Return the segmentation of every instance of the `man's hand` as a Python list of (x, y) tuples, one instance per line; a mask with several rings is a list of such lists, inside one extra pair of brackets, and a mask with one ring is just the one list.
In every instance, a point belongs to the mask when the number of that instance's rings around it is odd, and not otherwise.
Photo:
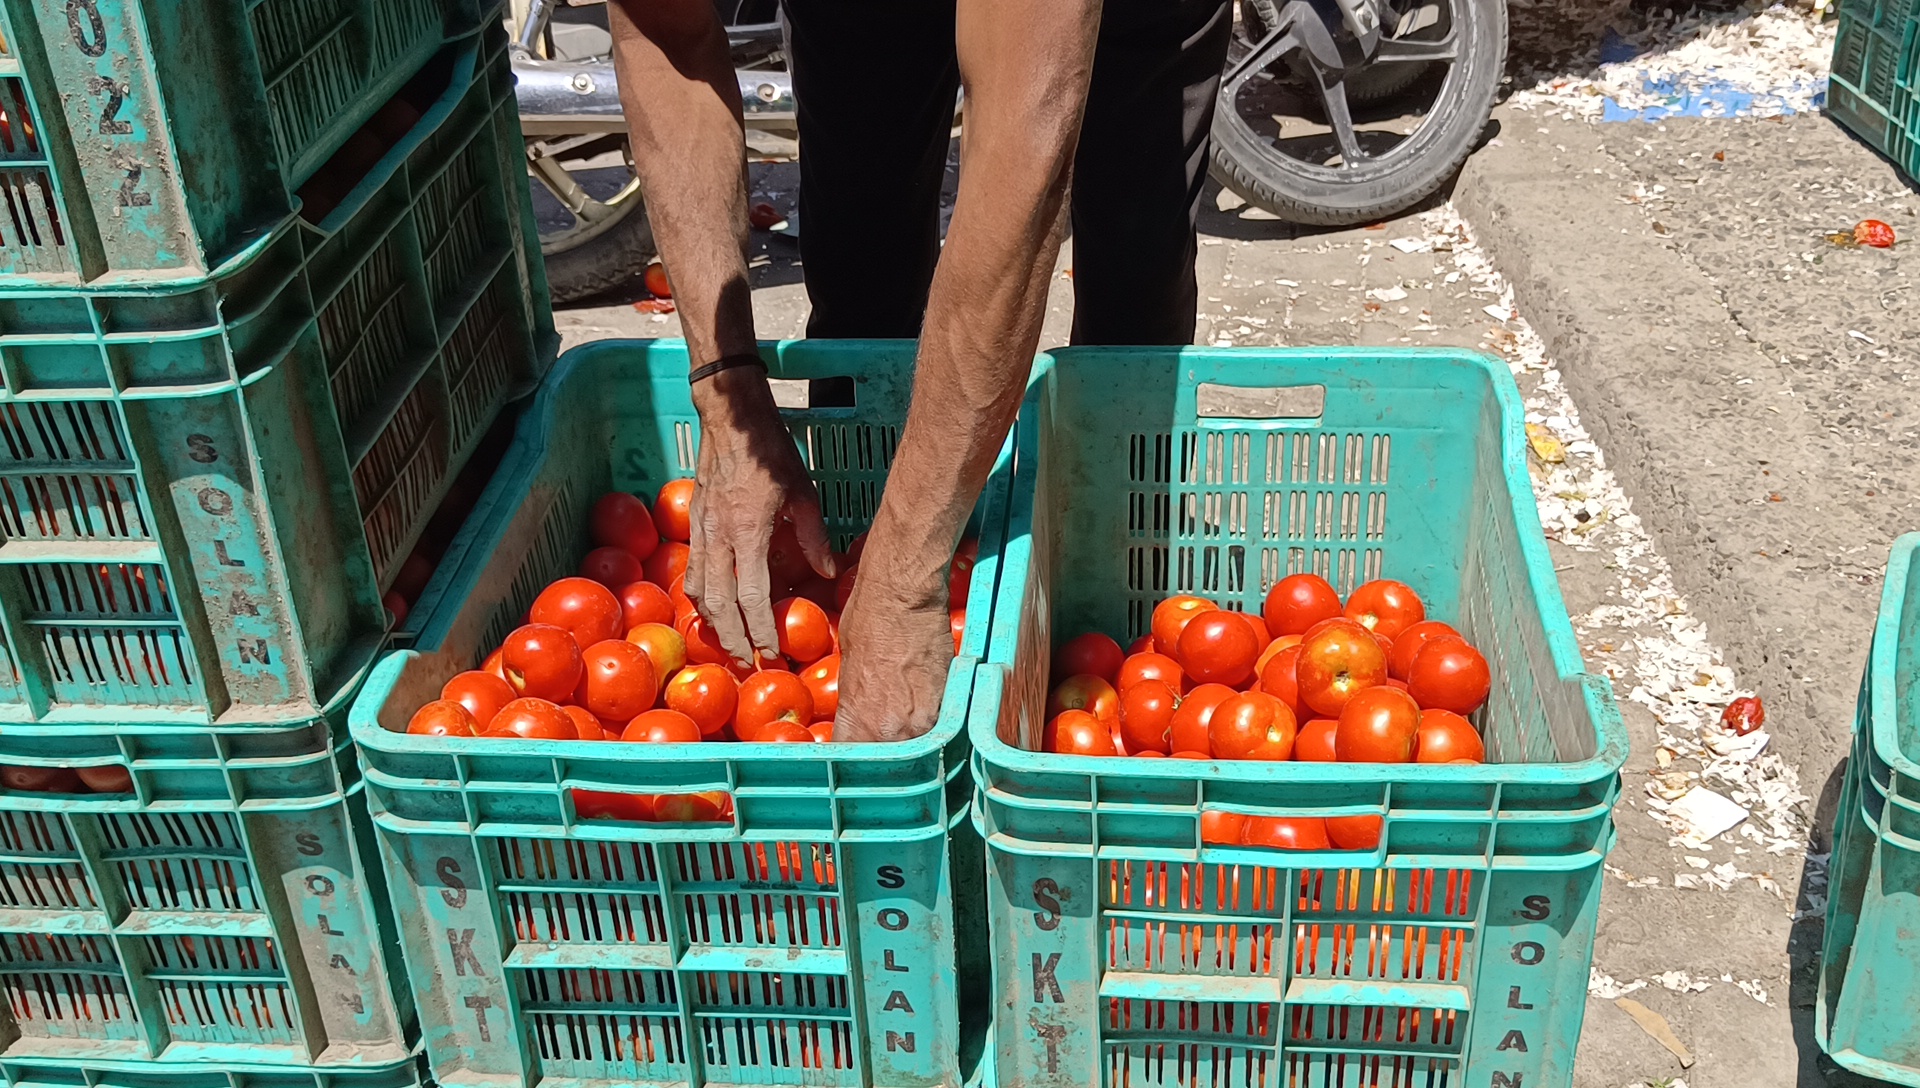
[(835, 574), (814, 485), (775, 406), (765, 376), (755, 367), (725, 370), (694, 387), (694, 398), (703, 423), (691, 516), (692, 541), (684, 587), (730, 655), (745, 665), (779, 650), (767, 556), (772, 536), (782, 517), (793, 522), (802, 551), (815, 572), (826, 578)]
[(835, 741), (899, 742), (926, 734), (936, 724), (952, 659), (953, 644), (944, 583), (933, 593), (904, 594), (868, 573), (864, 564), (840, 627), (842, 666), (839, 676), (840, 705), (834, 729)]

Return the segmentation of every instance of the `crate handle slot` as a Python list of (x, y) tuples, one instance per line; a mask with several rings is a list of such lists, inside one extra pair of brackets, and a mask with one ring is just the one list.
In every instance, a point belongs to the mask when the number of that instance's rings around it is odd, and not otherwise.
[(1463, 985), (1423, 982), (1352, 981), (1296, 978), (1288, 983), (1284, 1002), (1291, 1005), (1422, 1008), (1467, 1012), (1471, 1004), (1471, 992)]
[(1326, 385), (1270, 386), (1248, 387), (1206, 382), (1196, 388), (1196, 414), (1202, 418), (1318, 420), (1324, 415)]
[(851, 409), (857, 407), (856, 383), (850, 376), (808, 379), (768, 378), (776, 407), (789, 410), (807, 410), (824, 408)]

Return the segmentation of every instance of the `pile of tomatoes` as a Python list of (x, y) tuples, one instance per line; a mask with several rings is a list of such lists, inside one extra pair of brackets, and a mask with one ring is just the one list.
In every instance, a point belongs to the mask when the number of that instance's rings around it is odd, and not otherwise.
[[(1126, 649), (1103, 633), (1083, 633), (1057, 646), (1042, 741), (1043, 750), (1061, 754), (1155, 758), (1390, 763), (1480, 763), (1486, 757), (1481, 737), (1467, 716), (1486, 702), (1492, 684), (1487, 660), (1453, 626), (1427, 618), (1421, 597), (1403, 582), (1381, 579), (1358, 586), (1344, 603), (1325, 578), (1295, 573), (1273, 585), (1259, 615), (1227, 610), (1202, 597), (1183, 595), (1161, 601), (1152, 612), (1151, 630)], [(1216, 811), (1202, 819), (1202, 841), (1296, 849), (1373, 849), (1379, 842), (1381, 817), (1305, 818), (1251, 817)]]
[[(596, 545), (583, 559), (578, 575), (555, 580), (537, 595), (526, 618), (477, 669), (458, 674), (411, 717), (407, 732), (418, 735), (667, 744), (733, 741), (764, 743), (831, 743), (838, 702), (838, 619), (856, 580), (864, 535), (837, 559), (835, 580), (814, 573), (789, 522), (778, 526), (766, 557), (776, 598), (778, 651), (748, 668), (733, 660), (684, 592), (694, 483), (680, 479), (663, 487), (652, 503), (623, 491), (602, 495), (593, 506), (589, 530)], [(724, 793), (644, 796), (574, 791), (581, 816), (675, 821), (728, 819), (731, 803)], [(965, 618), (963, 607), (978, 543), (964, 542), (950, 565), (951, 621), (957, 651)]]

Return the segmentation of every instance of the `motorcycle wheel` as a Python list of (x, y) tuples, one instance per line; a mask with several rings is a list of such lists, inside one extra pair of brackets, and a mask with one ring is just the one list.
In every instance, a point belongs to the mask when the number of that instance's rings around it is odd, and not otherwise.
[(630, 284), (641, 275), (657, 253), (625, 136), (591, 135), (526, 137), (530, 181), (552, 300), (556, 304), (576, 301)]
[[(1282, 54), (1267, 39), (1293, 12), (1315, 18), (1306, 4), (1290, 5), (1277, 0), (1240, 0), (1240, 17), (1212, 128), (1211, 174), (1224, 188), (1285, 220), (1309, 225), (1342, 226), (1373, 222), (1417, 204), (1451, 178), (1481, 138), (1504, 67), (1507, 27), (1505, 0), (1425, 0), (1437, 8), (1436, 21), (1403, 37), (1384, 39), (1377, 57), (1358, 73), (1321, 71), (1304, 49)], [(1391, 18), (1417, 7), (1421, 0), (1396, 0)], [(1429, 102), (1407, 104), (1419, 87), (1432, 87)]]

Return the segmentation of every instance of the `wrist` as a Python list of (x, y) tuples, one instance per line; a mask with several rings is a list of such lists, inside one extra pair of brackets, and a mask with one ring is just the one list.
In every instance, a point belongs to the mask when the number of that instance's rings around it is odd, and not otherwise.
[(755, 367), (739, 367), (717, 373), (691, 386), (691, 398), (702, 423), (703, 434), (723, 440), (727, 434), (748, 431), (769, 420), (778, 421), (778, 409), (774, 403), (766, 372)]

